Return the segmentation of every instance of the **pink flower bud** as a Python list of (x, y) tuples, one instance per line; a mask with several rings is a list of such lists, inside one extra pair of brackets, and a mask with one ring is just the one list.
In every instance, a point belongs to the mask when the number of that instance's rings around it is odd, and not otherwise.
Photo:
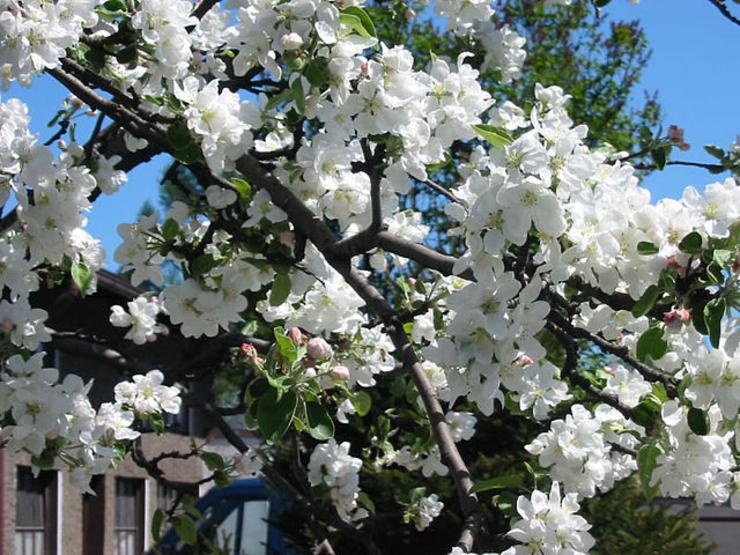
[(362, 73), (367, 75), (369, 72), (369, 64), (366, 62), (361, 65), (361, 71)]
[(336, 380), (340, 380), (345, 381), (350, 379), (350, 370), (346, 366), (338, 365), (333, 368), (331, 373), (332, 377)]
[(299, 345), (303, 342), (303, 336), (299, 328), (293, 326), (288, 332), (289, 337), (294, 344)]
[(249, 343), (244, 343), (240, 346), (240, 350), (244, 358), (252, 359), (253, 360), (257, 358), (257, 351), (253, 344)]
[(278, 239), (281, 244), (286, 246), (293, 249), (295, 242), (295, 236), (294, 232), (290, 231), (284, 231), (279, 234)]
[(307, 353), (310, 358), (314, 360), (320, 360), (330, 358), (333, 354), (332, 348), (322, 337), (312, 337), (307, 344)]
[(664, 322), (669, 330), (679, 330), (682, 328), (683, 324), (689, 321), (691, 317), (691, 313), (689, 309), (683, 308), (675, 309), (668, 312), (664, 313)]

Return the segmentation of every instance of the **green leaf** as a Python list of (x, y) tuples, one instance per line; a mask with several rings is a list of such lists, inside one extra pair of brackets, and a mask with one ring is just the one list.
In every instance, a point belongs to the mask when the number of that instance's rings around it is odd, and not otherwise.
[(108, 0), (102, 4), (103, 7), (111, 12), (116, 12), (118, 11), (123, 12), (127, 12), (128, 8), (126, 2), (123, 0)]
[(496, 489), (519, 488), (523, 486), (521, 476), (517, 474), (510, 474), (489, 479), (477, 482), (470, 490), (471, 493), (476, 493)]
[(126, 65), (135, 61), (137, 57), (137, 50), (136, 45), (132, 45), (122, 49), (118, 51), (115, 55), (116, 60), (120, 63)]
[(632, 420), (639, 425), (648, 428), (652, 427), (656, 422), (659, 416), (660, 407), (656, 407), (655, 403), (651, 400), (646, 399), (640, 402), (632, 411)]
[(291, 99), (292, 95), (292, 91), (286, 90), (279, 94), (271, 97), (267, 102), (264, 109), (267, 111), (271, 110), (277, 107), (278, 105)]
[(93, 274), (90, 268), (84, 262), (74, 262), (71, 267), (71, 275), (74, 282), (79, 288), (82, 297), (86, 296), (89, 291), (91, 284), (92, 284)]
[(690, 254), (698, 254), (702, 252), (702, 244), (703, 240), (701, 234), (695, 231), (692, 231), (683, 238), (680, 242), (678, 246), (680, 251)]
[(365, 38), (372, 38), (372, 36), (365, 28), (363, 24), (361, 19), (357, 15), (350, 13), (346, 13), (342, 12), (340, 15), (340, 23), (341, 23), (349, 27), (357, 34)]
[(225, 462), (222, 456), (214, 452), (204, 451), (199, 454), (201, 459), (205, 464), (209, 470), (214, 471), (223, 469), (225, 466)]
[(187, 165), (195, 163), (203, 160), (203, 157), (201, 149), (199, 145), (193, 141), (191, 142), (183, 149), (175, 150), (174, 155), (177, 160)]
[(195, 545), (197, 538), (197, 531), (194, 520), (185, 515), (179, 515), (172, 518), (172, 523), (179, 537), (188, 545)]
[(367, 509), (370, 514), (375, 514), (376, 510), (374, 503), (367, 493), (363, 492), (360, 492), (357, 497), (358, 503), (366, 509)]
[(651, 156), (655, 164), (658, 169), (662, 170), (664, 169), (668, 159), (668, 157), (672, 149), (670, 145), (663, 145), (653, 149), (651, 152)]
[(666, 353), (668, 348), (668, 344), (663, 338), (663, 329), (659, 326), (653, 326), (643, 333), (638, 340), (636, 350), (638, 359), (642, 361), (646, 361), (648, 356), (655, 360), (662, 358)]
[(251, 198), (252, 189), (249, 183), (243, 179), (235, 177), (231, 179), (231, 182), (237, 190), (238, 193), (241, 199), (246, 202)]
[(157, 412), (151, 413), (146, 417), (152, 429), (156, 434), (160, 434), (164, 432), (166, 426), (165, 422), (164, 417), (162, 413)]
[(637, 253), (644, 255), (648, 255), (655, 254), (659, 252), (659, 250), (657, 246), (651, 242), (642, 241), (637, 244)]
[(199, 256), (191, 263), (190, 268), (191, 274), (194, 276), (198, 276), (206, 274), (212, 269), (216, 267), (218, 263), (211, 254), (204, 254)]
[(169, 126), (166, 133), (169, 143), (176, 151), (186, 150), (193, 141), (189, 129), (184, 121), (178, 120)]
[(359, 416), (365, 416), (369, 411), (372, 405), (372, 400), (369, 394), (363, 391), (358, 391), (352, 399), (352, 403), (356, 411)]
[(703, 436), (709, 434), (709, 417), (706, 412), (691, 406), (688, 412), (687, 419), (689, 427), (695, 434)]
[(650, 285), (633, 307), (632, 314), (636, 318), (647, 314), (653, 307), (662, 294), (662, 292), (659, 287), (655, 285)]
[(341, 13), (355, 16), (359, 19), (363, 29), (369, 37), (377, 37), (376, 29), (372, 20), (368, 13), (362, 8), (355, 6), (350, 6), (341, 11)]
[(288, 272), (277, 272), (273, 282), (269, 300), (270, 301), (270, 305), (275, 306), (282, 304), (286, 301), (291, 291), (291, 281)]
[(641, 447), (637, 454), (638, 473), (646, 500), (650, 501), (656, 496), (659, 490), (658, 485), (652, 486), (650, 484), (653, 472), (656, 466), (657, 457), (661, 454), (660, 448), (654, 444), (646, 444)]
[(707, 303), (703, 310), (704, 319), (710, 340), (711, 343), (714, 348), (718, 348), (721, 335), (721, 323), (726, 310), (726, 302), (725, 298), (712, 299)]
[(180, 230), (179, 225), (174, 219), (168, 218), (164, 223), (161, 230), (163, 238), (168, 241), (174, 239)]
[(159, 541), (161, 533), (161, 529), (166, 517), (165, 512), (161, 508), (157, 508), (154, 513), (152, 518), (151, 527), (151, 534), (155, 541)]
[(329, 74), (327, 66), (328, 62), (327, 58), (314, 58), (304, 69), (303, 74), (312, 86), (316, 87), (323, 90), (328, 83), (329, 78)]
[(271, 388), (258, 400), (257, 415), (257, 420), (265, 440), (271, 443), (277, 442), (282, 438), (289, 428), (294, 416), (298, 401), (296, 394), (292, 391), (288, 391), (278, 398), (278, 390)]
[(502, 147), (510, 144), (513, 140), (511, 136), (506, 130), (486, 124), (480, 124), (472, 126), (479, 136), (480, 136), (495, 147)]
[(726, 156), (724, 149), (715, 145), (705, 145), (704, 148), (706, 152), (717, 159), (721, 160)]
[(310, 435), (315, 439), (319, 441), (325, 441), (333, 437), (335, 429), (333, 421), (331, 417), (324, 407), (320, 403), (309, 401), (306, 405), (307, 428)]
[(293, 342), (284, 332), (283, 327), (276, 327), (273, 331), (274, 336), (280, 353), (289, 363), (293, 363), (297, 358), (297, 350), (296, 346)]
[(294, 101), (297, 109), (301, 114), (305, 113), (306, 106), (305, 103), (305, 94), (303, 88), (301, 77), (297, 77), (292, 83), (290, 88), (292, 92)]
[(691, 308), (691, 313), (692, 323), (695, 329), (700, 333), (704, 335), (708, 335), (708, 331), (704, 317), (704, 309), (707, 304), (699, 299), (695, 299), (695, 301)]

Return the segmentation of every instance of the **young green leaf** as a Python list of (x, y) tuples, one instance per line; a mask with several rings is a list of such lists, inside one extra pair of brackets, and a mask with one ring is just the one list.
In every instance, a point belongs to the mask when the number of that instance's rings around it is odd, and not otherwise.
[(172, 523), (179, 537), (188, 545), (195, 545), (197, 538), (197, 529), (194, 520), (185, 515), (179, 515), (172, 518)]
[(714, 348), (718, 348), (721, 334), (721, 323), (726, 310), (726, 300), (723, 298), (714, 299), (708, 302), (705, 306), (703, 310), (704, 319), (711, 343)]
[(161, 534), (161, 529), (166, 517), (165, 512), (161, 508), (157, 508), (154, 513), (152, 518), (151, 527), (151, 534), (155, 541), (159, 541)]
[(315, 439), (319, 441), (325, 441), (333, 437), (335, 428), (332, 418), (323, 406), (319, 402), (309, 401), (306, 405), (307, 428), (310, 435)]
[(511, 136), (506, 130), (486, 124), (480, 124), (472, 126), (479, 136), (480, 136), (495, 147), (502, 147), (510, 144), (513, 140)]
[(476, 493), (496, 489), (519, 488), (523, 485), (521, 476), (516, 474), (511, 474), (509, 475), (500, 476), (477, 482), (470, 490), (471, 493)]
[(667, 343), (663, 338), (663, 328), (658, 326), (653, 326), (643, 333), (638, 340), (636, 350), (638, 359), (642, 361), (646, 361), (648, 356), (654, 360), (658, 360), (666, 354), (668, 347)]
[(659, 490), (658, 485), (651, 485), (652, 475), (657, 463), (657, 458), (661, 453), (660, 448), (654, 444), (645, 444), (638, 450), (637, 457), (638, 473), (642, 487), (643, 492), (647, 500), (650, 501), (656, 496)]
[(269, 301), (272, 306), (276, 306), (284, 303), (287, 299), (291, 290), (291, 281), (287, 272), (277, 272), (273, 282)]
[(352, 403), (359, 416), (365, 416), (369, 411), (372, 405), (372, 400), (369, 394), (363, 391), (358, 391), (352, 399)]
[(374, 24), (370, 16), (365, 10), (357, 6), (349, 6), (340, 13), (355, 16), (360, 20), (361, 25), (368, 37), (376, 37), (377, 35)]
[(650, 285), (633, 307), (632, 314), (636, 318), (644, 315), (650, 311), (662, 294), (662, 293), (659, 287), (655, 285)]
[(257, 420), (264, 439), (271, 443), (275, 443), (281, 439), (289, 428), (294, 416), (298, 401), (296, 394), (292, 391), (288, 391), (278, 398), (278, 390), (271, 388), (258, 400), (257, 415)]
[(74, 262), (71, 267), (71, 275), (74, 282), (79, 288), (81, 296), (83, 297), (87, 295), (92, 284), (93, 274), (90, 268), (84, 262)]
[(655, 254), (659, 252), (659, 250), (657, 246), (651, 242), (642, 241), (637, 244), (637, 253), (644, 255), (648, 255)]
[(701, 436), (709, 434), (709, 417), (706, 412), (691, 406), (688, 412), (687, 419), (690, 430), (694, 433)]
[(684, 237), (680, 242), (678, 246), (680, 251), (685, 253), (692, 254), (698, 254), (702, 252), (702, 244), (703, 240), (701, 234), (695, 231), (692, 231)]

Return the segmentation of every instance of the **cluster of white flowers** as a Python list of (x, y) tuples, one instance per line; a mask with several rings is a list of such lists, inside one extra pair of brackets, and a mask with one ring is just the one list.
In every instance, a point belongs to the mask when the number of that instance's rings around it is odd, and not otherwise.
[(191, 48), (191, 39), (187, 27), (198, 23), (198, 19), (189, 15), (192, 10), (192, 3), (186, 0), (140, 0), (137, 11), (130, 19), (131, 27), (139, 31), (145, 43), (154, 47), (153, 63), (147, 68), (152, 77), (151, 82), (156, 83), (164, 77), (172, 79), (181, 78), (187, 74), (192, 55)]
[(29, 84), (32, 75), (39, 74), (45, 69), (57, 67), (61, 58), (65, 55), (66, 49), (76, 44), (84, 30), (94, 28), (98, 22), (98, 16), (94, 9), (104, 0), (60, 0), (53, 2), (42, 0), (1, 0), (0, 5), (0, 74), (3, 80), (3, 89), (12, 81), (17, 80), (24, 84)]
[(570, 414), (551, 423), (549, 431), (541, 434), (525, 447), (528, 452), (537, 456), (540, 466), (547, 469), (552, 478), (563, 484), (564, 490), (586, 497), (593, 497), (598, 490), (604, 492), (609, 491), (616, 481), (628, 477), (637, 467), (634, 457), (622, 451), (615, 449), (615, 445), (629, 451), (635, 449), (640, 443), (636, 436), (643, 436), (644, 430), (624, 417), (619, 411), (604, 404), (597, 406), (593, 413), (581, 405), (572, 405)]
[(349, 522), (359, 520), (368, 516), (367, 510), (358, 506), (359, 489), (359, 472), (362, 467), (362, 460), (349, 455), (350, 443), (346, 441), (338, 445), (333, 438), (325, 443), (317, 445), (311, 455), (308, 466), (310, 485), (315, 486), (324, 485), (328, 487), (330, 496), (340, 517), (345, 521)]
[(542, 553), (568, 553), (574, 555), (586, 554), (594, 544), (594, 539), (588, 532), (590, 526), (584, 518), (576, 514), (580, 507), (575, 494), (570, 493), (561, 498), (560, 488), (557, 481), (552, 484), (549, 496), (545, 493), (538, 490), (533, 491), (530, 500), (521, 495), (517, 502), (517, 510), (521, 519), (515, 522), (507, 535), (521, 544), (508, 549), (501, 555), (532, 555)]
[[(549, 495), (539, 490), (534, 490), (530, 498), (519, 496), (517, 503), (517, 512), (521, 518), (514, 523), (507, 535), (520, 543), (503, 551), (500, 555), (533, 555), (552, 554), (585, 555), (594, 545), (594, 539), (588, 531), (591, 527), (584, 518), (576, 514), (580, 507), (575, 494), (570, 493), (562, 497), (559, 482), (553, 482)], [(463, 548), (455, 547), (448, 555), (465, 555)], [(483, 553), (482, 555), (499, 555), (495, 553)]]
[(70, 469), (72, 481), (84, 491), (89, 491), (89, 481), (93, 475), (105, 472), (116, 455), (112, 446), (115, 441), (135, 439), (140, 433), (132, 429), (136, 416), (133, 411), (141, 416), (163, 411), (177, 413), (180, 407), (179, 391), (175, 388), (161, 385), (162, 375), (159, 371), (151, 371), (146, 376), (138, 375), (133, 377), (133, 382), (122, 382), (115, 387), (116, 403), (103, 403), (97, 413), (87, 397), (92, 383), (85, 384), (78, 376), (69, 373), (60, 384), (58, 369), (44, 367), (44, 353), (39, 352), (26, 359), (19, 355), (14, 355), (7, 360), (7, 368), (0, 380), (0, 411), (6, 423), (0, 431), (3, 447), (13, 453), (23, 451), (31, 453), (33, 466), (60, 468), (64, 464)]
[(162, 308), (157, 298), (150, 299), (140, 296), (127, 304), (128, 312), (118, 304), (111, 307), (111, 311), (110, 320), (111, 324), (117, 327), (131, 327), (124, 337), (139, 345), (156, 339), (156, 334), (167, 330), (163, 325), (157, 323), (156, 319)]
[[(709, 427), (707, 435), (699, 435), (692, 432), (688, 422), (688, 410), (673, 399), (663, 404), (661, 414), (668, 439), (655, 447), (661, 451), (656, 460), (656, 467), (652, 474), (651, 486), (658, 485), (662, 495), (669, 497), (694, 497), (698, 505), (709, 503), (721, 504), (727, 501), (731, 494), (736, 489), (735, 480), (738, 473), (733, 474), (732, 470), (735, 466), (735, 460), (729, 444), (734, 434), (734, 423), (728, 428), (722, 426), (720, 412), (716, 405), (708, 410)], [(733, 507), (737, 508), (739, 499), (733, 498)]]
[(444, 507), (444, 503), (439, 500), (435, 493), (430, 495), (421, 497), (416, 501), (406, 508), (405, 513), (410, 520), (413, 521), (417, 531), (422, 531), (426, 529), (436, 517), (438, 517)]
[(131, 407), (139, 415), (146, 415), (154, 413), (166, 412), (172, 414), (179, 413), (181, 405), (180, 391), (178, 387), (162, 385), (165, 376), (157, 369), (149, 371), (146, 375), (135, 375), (132, 382), (121, 382), (114, 387), (115, 399), (117, 403)]

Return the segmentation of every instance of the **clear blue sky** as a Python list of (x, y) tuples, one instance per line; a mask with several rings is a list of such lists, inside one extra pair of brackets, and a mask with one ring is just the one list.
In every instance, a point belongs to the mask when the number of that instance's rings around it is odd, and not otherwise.
[[(626, 0), (615, 0), (604, 10), (607, 17), (622, 19), (641, 19), (654, 54), (643, 76), (642, 88), (652, 91), (657, 89), (664, 112), (664, 125), (675, 124), (686, 129), (686, 141), (694, 147), (688, 152), (679, 154), (674, 158), (708, 162), (713, 160), (703, 151), (702, 145), (712, 143), (726, 148), (740, 132), (740, 54), (740, 27), (727, 20), (706, 0), (643, 0), (637, 7)], [(88, 232), (103, 240), (107, 251), (109, 267), (114, 269), (113, 252), (119, 243), (116, 228), (119, 223), (132, 221), (143, 202), (147, 200), (156, 205), (158, 196), (158, 179), (167, 164), (167, 157), (161, 156), (131, 172), (128, 183), (116, 195), (99, 198), (89, 218)], [(32, 116), (32, 129), (47, 139), (52, 133), (45, 125), (57, 110), (65, 94), (64, 89), (51, 79), (46, 77), (35, 80), (32, 90), (13, 86), (3, 97), (17, 96), (29, 104)], [(702, 186), (722, 176), (712, 176), (702, 170), (669, 166), (665, 171), (653, 173), (645, 182), (655, 198), (679, 196), (686, 185)], [(87, 138), (83, 131), (91, 129), (93, 118), (81, 118), (78, 141)]]

